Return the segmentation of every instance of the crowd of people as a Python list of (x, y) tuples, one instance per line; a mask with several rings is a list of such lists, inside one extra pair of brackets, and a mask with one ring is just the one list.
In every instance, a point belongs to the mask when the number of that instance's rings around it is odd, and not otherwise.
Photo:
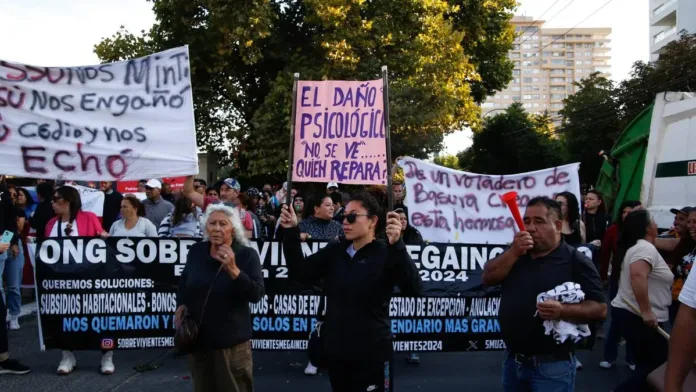
[[(244, 189), (231, 177), (210, 186), (203, 180), (188, 176), (180, 192), (172, 192), (170, 185), (156, 178), (138, 182), (138, 190), (145, 198), (120, 194), (109, 181), (98, 185), (105, 194), (102, 219), (83, 209), (77, 188), (42, 180), (36, 184), (36, 201), (25, 188), (8, 185), (0, 178), (0, 231), (16, 233), (8, 243), (0, 243), (0, 264), (5, 283), (0, 314), (7, 314), (7, 328), (0, 328), (0, 370), (21, 375), (30, 369), (8, 356), (7, 331), (19, 329), (20, 287), (27, 242), (47, 237), (192, 237), (205, 239), (190, 250), (177, 295), (177, 321), (190, 317), (201, 320), (201, 351), (189, 356), (196, 390), (251, 390), (253, 383), (251, 360), (249, 303), (254, 303), (265, 293), (258, 255), (249, 248), (249, 239), (281, 240), (292, 279), (321, 287), (330, 300), (321, 319), (327, 330), (327, 363), (333, 391), (354, 390), (359, 387), (383, 388), (394, 382), (387, 306), (395, 286), (411, 296), (421, 292), (418, 272), (402, 245), (424, 243), (421, 234), (409, 224), (403, 184), (393, 184), (394, 211), (386, 211), (386, 194), (378, 187), (349, 195), (330, 182), (324, 192), (307, 195), (285, 185), (276, 188), (269, 184)], [(647, 376), (670, 358), (666, 372), (673, 380), (672, 391), (678, 391), (696, 355), (696, 278), (687, 279), (696, 255), (696, 208), (673, 209), (674, 223), (670, 230), (660, 235), (650, 213), (636, 201), (625, 201), (612, 221), (601, 194), (592, 189), (583, 197), (583, 205), (571, 191), (529, 201), (524, 216), (525, 230), (517, 233), (508, 251), (485, 264), (483, 280), (486, 285), (501, 284), (500, 326), (507, 349), (502, 379), (505, 391), (573, 390), (575, 372), (582, 366), (574, 355), (581, 344), (570, 339), (559, 345), (541, 326), (545, 320), (591, 325), (592, 338), (604, 335), (604, 359), (597, 365), (608, 369), (615, 365), (621, 340), (626, 342), (625, 364), (633, 370), (632, 376), (615, 390), (636, 391), (645, 389)], [(564, 303), (559, 300), (536, 301), (538, 294), (559, 288), (568, 281), (578, 284), (584, 295), (579, 303)], [(332, 244), (311, 257), (304, 257), (298, 243), (310, 240), (328, 241)], [(63, 350), (57, 373), (70, 375), (78, 361), (69, 349)], [(101, 373), (114, 373), (113, 351), (102, 352)], [(592, 261), (574, 248), (591, 243), (598, 256)], [(657, 332), (657, 327), (673, 331), (672, 345)], [(368, 267), (354, 269), (351, 259), (371, 260)], [(610, 316), (609, 330), (600, 333), (598, 325)], [(304, 373), (317, 374), (317, 365), (309, 362)], [(413, 364), (421, 361), (414, 352), (406, 359)]]

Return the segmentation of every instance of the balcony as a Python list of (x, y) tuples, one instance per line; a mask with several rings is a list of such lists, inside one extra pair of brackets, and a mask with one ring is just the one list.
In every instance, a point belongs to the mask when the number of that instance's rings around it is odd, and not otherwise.
[(657, 44), (663, 41), (673, 35), (677, 33), (677, 28), (678, 27), (674, 26), (672, 28), (663, 31), (654, 36), (653, 40), (653, 44)]
[(677, 11), (677, 0), (669, 0), (664, 3), (653, 10), (650, 16), (650, 21), (651, 25), (656, 26), (669, 26), (676, 25)]

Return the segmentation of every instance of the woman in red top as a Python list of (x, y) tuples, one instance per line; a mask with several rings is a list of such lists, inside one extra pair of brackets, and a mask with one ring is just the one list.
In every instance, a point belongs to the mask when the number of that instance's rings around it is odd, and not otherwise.
[[(621, 206), (621, 216), (607, 229), (602, 242), (600, 257), (600, 274), (603, 281), (607, 281), (609, 266), (611, 262), (612, 268), (612, 272), (611, 279), (609, 283), (610, 291), (610, 302), (617, 294), (618, 290), (619, 274), (621, 270), (621, 260), (612, 260), (617, 251), (617, 245), (624, 219), (633, 209), (641, 204), (639, 201), (625, 201)], [(619, 329), (612, 316), (609, 329), (605, 339), (604, 352), (604, 360), (600, 363), (600, 367), (607, 369), (611, 368), (616, 360), (618, 355), (618, 347), (620, 338)], [(628, 366), (632, 369), (635, 367), (633, 359), (633, 347), (627, 343), (626, 348), (626, 361)]]
[[(45, 233), (46, 237), (95, 237), (100, 236), (104, 238), (108, 237), (108, 233), (104, 231), (97, 216), (93, 213), (81, 210), (82, 207), (81, 200), (78, 190), (71, 186), (62, 186), (55, 191), (52, 200), (52, 206), (56, 216), (49, 221), (46, 227)], [(68, 350), (62, 350), (62, 357), (57, 372), (60, 376), (69, 374), (73, 371), (77, 364), (75, 357), (72, 351)], [(115, 368), (113, 364), (113, 351), (103, 351), (101, 363), (101, 373), (107, 375), (113, 374)]]

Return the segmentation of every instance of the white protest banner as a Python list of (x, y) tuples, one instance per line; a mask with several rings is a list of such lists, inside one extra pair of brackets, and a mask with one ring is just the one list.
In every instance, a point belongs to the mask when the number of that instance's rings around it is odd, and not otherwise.
[(500, 199), (501, 194), (516, 190), (522, 214), (527, 204), (533, 197), (546, 196), (553, 198), (556, 194), (566, 191), (573, 192), (580, 201), (580, 187), (578, 171), (578, 163), (532, 172), (506, 175), (483, 175), (454, 170), (406, 156), (397, 162), (403, 169), (406, 182), (406, 196), (410, 224), (421, 232), (424, 240), (432, 242), (503, 244), (511, 243), (515, 230), (515, 223), (507, 207)]
[(102, 191), (95, 189), (78, 185), (69, 185), (77, 189), (80, 196), (82, 206), (82, 210), (94, 213), (97, 217), (102, 218), (103, 216), (103, 209), (104, 205), (105, 195)]
[(188, 48), (181, 47), (132, 60), (86, 67), (40, 67), (0, 61), (0, 173), (35, 178), (106, 181), (189, 175), (199, 173), (194, 120)]
[(297, 93), (294, 148), (293, 181), (308, 182), (336, 182), (344, 184), (386, 184), (387, 165), (386, 156), (386, 131), (384, 117), (383, 83), (381, 79), (370, 81), (298, 81)]

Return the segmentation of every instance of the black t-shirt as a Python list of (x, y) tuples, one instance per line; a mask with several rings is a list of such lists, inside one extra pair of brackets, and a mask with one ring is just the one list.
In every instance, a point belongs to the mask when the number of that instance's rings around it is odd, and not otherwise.
[(573, 344), (568, 341), (563, 346), (559, 346), (551, 335), (544, 335), (543, 319), (535, 315), (538, 294), (552, 289), (566, 282), (578, 283), (585, 294), (585, 299), (603, 303), (605, 299), (600, 277), (592, 261), (583, 254), (562, 241), (560, 246), (548, 255), (534, 260), (528, 254), (520, 258), (515, 264), (507, 277), (501, 284), (501, 302), (499, 312), (499, 319), (502, 335), (507, 347), (511, 352), (532, 355), (552, 354), (561, 351), (568, 351), (574, 349)]

